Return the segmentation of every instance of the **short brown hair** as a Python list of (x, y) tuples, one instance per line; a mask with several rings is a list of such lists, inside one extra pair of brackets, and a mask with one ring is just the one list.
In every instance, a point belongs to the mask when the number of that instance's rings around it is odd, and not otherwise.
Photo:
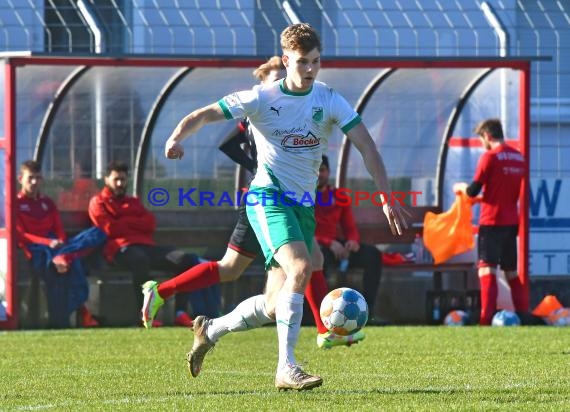
[(285, 70), (285, 67), (280, 56), (273, 56), (266, 62), (262, 64), (256, 69), (253, 71), (253, 75), (261, 82), (265, 81), (271, 71), (276, 70)]
[(318, 34), (313, 27), (306, 23), (300, 23), (291, 25), (284, 29), (281, 34), (281, 46), (283, 50), (299, 51), (305, 54), (316, 48), (321, 52), (321, 42)]
[(41, 165), (39, 162), (32, 160), (26, 160), (21, 164), (20, 169), (20, 173), (23, 173), (24, 171), (28, 171), (32, 173), (41, 173)]
[(494, 140), (503, 140), (504, 138), (502, 126), (500, 119), (495, 118), (491, 118), (480, 122), (475, 128), (474, 131), (477, 135), (482, 137), (484, 133), (488, 133)]
[(118, 173), (123, 172), (127, 174), (129, 173), (129, 167), (126, 163), (121, 161), (113, 160), (107, 165), (106, 172), (105, 176), (110, 176), (113, 171), (118, 172)]

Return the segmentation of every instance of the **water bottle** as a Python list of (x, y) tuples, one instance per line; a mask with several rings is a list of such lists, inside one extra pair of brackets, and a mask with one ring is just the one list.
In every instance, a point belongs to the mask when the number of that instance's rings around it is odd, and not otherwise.
[(349, 260), (350, 259), (344, 258), (346, 259), (342, 259), (339, 264), (339, 269), (338, 269), (341, 274), (346, 274), (347, 270), (348, 270)]
[(433, 264), (434, 261), (431, 252), (425, 246), (423, 242), (423, 238), (420, 237), (422, 252), (422, 262), (428, 264)]
[(439, 321), (440, 319), (441, 314), (440, 307), (440, 301), (439, 297), (434, 297), (433, 304), (432, 315), (432, 319), (435, 321)]
[(420, 235), (421, 234), (416, 234), (412, 247), (412, 250), (414, 254), (415, 262), (416, 263), (423, 263), (424, 261), (424, 248), (422, 239)]
[(347, 259), (343, 259), (339, 261), (339, 267), (338, 267), (336, 283), (338, 287), (343, 286), (346, 284), (347, 278), (347, 272), (349, 264), (349, 260)]
[(424, 248), (424, 258), (425, 262), (429, 264), (433, 264), (434, 262), (433, 256), (432, 255), (428, 249)]

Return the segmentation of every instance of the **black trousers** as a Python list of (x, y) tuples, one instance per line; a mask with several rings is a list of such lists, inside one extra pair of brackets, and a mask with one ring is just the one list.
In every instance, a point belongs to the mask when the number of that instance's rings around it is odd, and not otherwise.
[[(115, 263), (131, 272), (133, 277), (133, 289), (138, 308), (141, 308), (143, 303), (143, 296), (141, 292), (141, 287), (146, 281), (151, 280), (150, 271), (155, 270), (163, 271), (176, 276), (199, 263), (199, 259), (197, 255), (181, 251), (171, 246), (145, 245), (130, 245), (121, 249), (114, 257)], [(175, 295), (175, 304), (176, 310), (186, 310), (188, 302), (188, 295), (185, 293)]]
[[(382, 270), (381, 252), (377, 248), (372, 245), (362, 243), (358, 252), (351, 252), (349, 259), (349, 268), (363, 268), (362, 288), (360, 291), (368, 303), (370, 316), (373, 316), (376, 297), (379, 285), (381, 280)], [(324, 272), (326, 276), (337, 268), (339, 263), (334, 254), (328, 247), (320, 246), (324, 256)], [(346, 242), (338, 240), (343, 244)]]

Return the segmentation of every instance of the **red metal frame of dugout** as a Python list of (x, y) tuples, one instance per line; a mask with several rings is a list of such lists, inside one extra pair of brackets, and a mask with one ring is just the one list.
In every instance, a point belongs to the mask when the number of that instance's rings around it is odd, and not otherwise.
[[(0, 238), (7, 238), (7, 270), (6, 279), (7, 321), (0, 321), (0, 329), (15, 329), (18, 324), (17, 283), (14, 275), (16, 271), (15, 215), (12, 205), (16, 192), (16, 158), (15, 154), (16, 146), (16, 79), (18, 67), (32, 65), (70, 65), (136, 67), (219, 67), (252, 68), (262, 63), (264, 59), (253, 58), (163, 57), (78, 57), (32, 56), (5, 57), (4, 79), (5, 83), (4, 109), (5, 133), (4, 139), (0, 138), (0, 148), (5, 150), (6, 229), (0, 229)], [(409, 58), (389, 59), (379, 58), (331, 59), (323, 62), (323, 68), (395, 68), (399, 69), (446, 68), (508, 68), (520, 71), (519, 124), (520, 135), (519, 139), (520, 149), (525, 157), (526, 173), (520, 198), (521, 222), (519, 234), (519, 276), (526, 290), (527, 304), (529, 299), (529, 276), (528, 272), (529, 262), (529, 199), (530, 141), (530, 58), (502, 59), (494, 57), (480, 57), (471, 59), (463, 58), (427, 58), (423, 59)]]

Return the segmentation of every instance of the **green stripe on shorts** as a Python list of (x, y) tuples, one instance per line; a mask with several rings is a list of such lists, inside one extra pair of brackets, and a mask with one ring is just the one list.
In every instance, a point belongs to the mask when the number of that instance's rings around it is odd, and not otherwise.
[(275, 189), (251, 186), (247, 196), (246, 211), (251, 225), (256, 234), (265, 258), (265, 265), (266, 269), (277, 264), (274, 259), (275, 252), (283, 245), (295, 241), (304, 241), (310, 254), (312, 250), (313, 240), (316, 225), (313, 206), (307, 207), (296, 204), (293, 200), (285, 196), (283, 192)]

